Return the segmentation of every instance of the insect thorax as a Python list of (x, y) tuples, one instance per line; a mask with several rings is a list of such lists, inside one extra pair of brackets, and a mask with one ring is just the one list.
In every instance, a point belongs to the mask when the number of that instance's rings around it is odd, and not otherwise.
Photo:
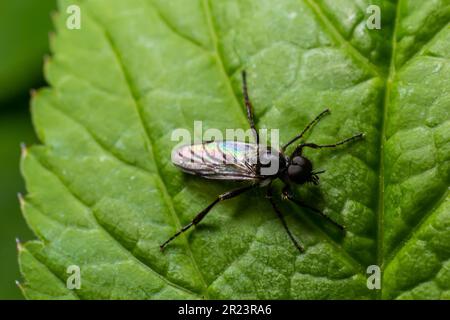
[(285, 169), (287, 165), (287, 161), (284, 155), (280, 152), (274, 149), (270, 148), (261, 148), (259, 157), (260, 161), (260, 170), (259, 174), (264, 177), (269, 177), (278, 176), (280, 172), (281, 172)]

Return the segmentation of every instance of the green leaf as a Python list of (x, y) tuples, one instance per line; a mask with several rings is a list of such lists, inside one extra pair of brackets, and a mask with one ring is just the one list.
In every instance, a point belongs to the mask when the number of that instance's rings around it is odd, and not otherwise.
[[(450, 205), (448, 200), (450, 145), (449, 109), (450, 103), (450, 2), (409, 0), (391, 1), (348, 1), (308, 0), (214, 0), (80, 1), (82, 23), (80, 31), (66, 29), (66, 7), (74, 1), (59, 1), (60, 13), (55, 23), (58, 32), (52, 43), (53, 56), (45, 68), (50, 88), (39, 91), (31, 102), (35, 127), (42, 144), (24, 151), (22, 168), (29, 193), (22, 202), (25, 218), (40, 240), (21, 247), (19, 256), (24, 277), (23, 292), (29, 298), (134, 299), (190, 298), (357, 299), (384, 298), (450, 298)], [(193, 129), (194, 120), (203, 120), (203, 129), (248, 128), (240, 91), (240, 70), (246, 69), (258, 127), (280, 130), (281, 142), (286, 142), (327, 106), (333, 111), (307, 138), (317, 143), (333, 142), (359, 132), (366, 132), (366, 139), (334, 150), (307, 150), (316, 168), (326, 169), (319, 186), (300, 187), (296, 194), (348, 228), (345, 236), (311, 212), (280, 203), (293, 232), (306, 247), (304, 255), (296, 251), (260, 189), (216, 206), (199, 226), (172, 242), (162, 254), (159, 245), (233, 184), (213, 182), (181, 173), (170, 162), (171, 149), (178, 143), (170, 138), (175, 128)], [(369, 3), (381, 6), (382, 30), (370, 30), (365, 28)], [(81, 267), (81, 290), (70, 290), (65, 287), (68, 265)], [(378, 265), (382, 268), (381, 290), (367, 289), (367, 266)]]

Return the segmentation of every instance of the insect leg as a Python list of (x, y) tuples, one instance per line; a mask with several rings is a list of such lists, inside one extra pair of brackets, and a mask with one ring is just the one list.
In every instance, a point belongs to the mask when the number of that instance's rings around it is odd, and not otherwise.
[(294, 203), (301, 207), (307, 208), (308, 209), (318, 214), (325, 219), (330, 222), (341, 230), (345, 232), (345, 227), (342, 225), (333, 220), (328, 216), (326, 215), (321, 211), (309, 205), (298, 199), (294, 198), (290, 190), (284, 189), (283, 192), (284, 197)]
[(161, 251), (164, 250), (165, 246), (174, 239), (194, 225), (197, 225), (218, 202), (225, 200), (230, 199), (239, 195), (246, 191), (252, 189), (256, 185), (252, 185), (229, 191), (224, 193), (220, 195), (209, 205), (194, 217), (192, 221), (183, 227), (160, 246)]
[(253, 107), (248, 94), (247, 82), (246, 71), (242, 71), (242, 82), (243, 80), (242, 86), (242, 90), (244, 98), (244, 100), (247, 112), (247, 117), (251, 128), (254, 133), (257, 140), (257, 143), (259, 143), (259, 135), (254, 122), (253, 113)]
[(355, 140), (360, 139), (364, 137), (364, 133), (360, 133), (351, 137), (335, 143), (331, 144), (322, 145), (318, 145), (314, 143), (303, 143), (296, 147), (296, 148), (292, 154), (292, 158), (296, 155), (301, 155), (302, 153), (303, 148), (308, 147), (315, 149), (328, 148), (333, 148)]
[(330, 113), (330, 111), (328, 108), (323, 111), (314, 119), (302, 130), (300, 134), (299, 134), (293, 138), (288, 142), (284, 145), (282, 146), (281, 151), (283, 151), (290, 145), (294, 142), (301, 138), (307, 131), (315, 125), (321, 120), (323, 116)]
[(242, 90), (245, 104), (247, 112), (247, 117), (251, 128), (253, 132), (256, 139), (257, 149), (257, 172), (259, 173), (260, 169), (259, 148), (259, 134), (257, 130), (254, 122), (253, 111), (253, 107), (248, 94), (247, 82), (246, 71), (242, 71)]
[(267, 197), (269, 200), (273, 208), (281, 222), (291, 240), (297, 249), (298, 249), (302, 254), (305, 250), (302, 245), (298, 243), (298, 242), (294, 237), (288, 227), (283, 215), (279, 209), (276, 205), (274, 200), (273, 199), (271, 186), (269, 184), (267, 191)]

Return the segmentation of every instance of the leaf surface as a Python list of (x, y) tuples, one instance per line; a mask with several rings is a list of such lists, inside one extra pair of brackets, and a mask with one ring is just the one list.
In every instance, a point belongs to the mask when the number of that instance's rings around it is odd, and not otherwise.
[[(293, 299), (450, 298), (450, 211), (448, 197), (450, 145), (450, 52), (450, 1), (343, 1), (313, 0), (147, 1), (92, 0), (79, 2), (83, 21), (80, 31), (65, 28), (67, 1), (60, 1), (56, 36), (52, 41), (53, 56), (46, 66), (46, 77), (51, 87), (39, 91), (32, 101), (33, 122), (42, 144), (25, 151), (21, 167), (29, 190), (22, 202), (24, 216), (40, 241), (22, 245), (19, 256), (25, 281), (21, 288), (27, 298), (134, 299), (210, 298)], [(300, 187), (296, 194), (348, 228), (345, 237), (315, 214), (278, 201), (286, 215), (290, 228), (308, 250), (299, 255), (260, 189), (216, 206), (198, 227), (175, 240), (162, 254), (158, 246), (221, 193), (236, 186), (231, 183), (218, 183), (183, 174), (170, 163), (170, 152), (177, 142), (170, 139), (173, 129), (186, 128), (193, 132), (194, 121), (203, 120), (203, 129), (248, 128), (240, 90), (240, 70), (246, 69), (258, 127), (279, 130), (281, 143), (286, 142), (327, 106), (333, 111), (306, 139), (326, 144), (365, 131), (367, 139), (338, 149), (305, 152), (317, 168), (327, 169), (318, 187)], [(365, 28), (369, 3), (381, 6), (382, 30), (370, 30)], [(69, 291), (65, 286), (69, 264), (81, 267), (82, 289)], [(370, 265), (382, 267), (382, 290), (368, 290), (366, 269)]]

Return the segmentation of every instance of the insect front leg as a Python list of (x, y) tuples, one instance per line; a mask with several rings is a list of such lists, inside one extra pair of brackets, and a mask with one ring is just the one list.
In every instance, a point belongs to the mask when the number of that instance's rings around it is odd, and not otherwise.
[(216, 204), (224, 200), (230, 199), (239, 195), (246, 191), (247, 191), (255, 187), (254, 185), (250, 185), (245, 187), (229, 191), (224, 193), (220, 195), (209, 205), (194, 217), (194, 219), (188, 224), (183, 227), (160, 246), (161, 251), (163, 251), (167, 244), (194, 225), (197, 225), (210, 211)]
[(292, 154), (291, 157), (302, 154), (303, 148), (308, 147), (315, 149), (330, 148), (334, 148), (340, 145), (342, 145), (358, 139), (360, 139), (364, 137), (364, 133), (360, 133), (353, 136), (338, 142), (332, 144), (320, 145), (313, 143), (303, 143), (296, 147), (296, 148)]
[(287, 225), (287, 224), (282, 213), (276, 205), (275, 201), (273, 199), (271, 185), (269, 185), (267, 190), (267, 194), (266, 196), (269, 200), (273, 208), (281, 222), (287, 233), (289, 237), (297, 249), (302, 253), (305, 251), (304, 247), (295, 239)]
[(282, 146), (281, 151), (283, 151), (290, 145), (301, 138), (304, 134), (321, 120), (323, 116), (324, 116), (330, 113), (330, 111), (328, 108), (323, 111), (317, 116), (302, 130), (300, 134), (299, 134), (293, 138), (288, 142), (286, 144)]
[(328, 216), (321, 211), (309, 205), (298, 199), (294, 198), (294, 197), (291, 190), (286, 186), (283, 190), (283, 198), (289, 200), (294, 203), (301, 207), (308, 209), (318, 214), (334, 225), (340, 229), (340, 230), (345, 231), (345, 227), (342, 225), (333, 220)]

